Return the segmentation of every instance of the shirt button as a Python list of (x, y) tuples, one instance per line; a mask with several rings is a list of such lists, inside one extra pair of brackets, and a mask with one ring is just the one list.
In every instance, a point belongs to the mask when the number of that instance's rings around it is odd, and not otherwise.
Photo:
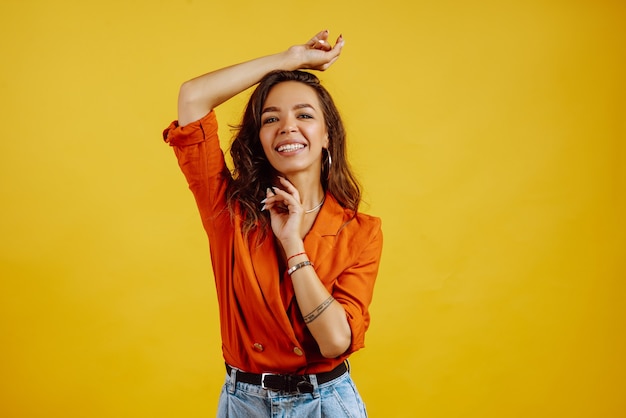
[(263, 345), (257, 342), (258, 343), (254, 343), (253, 346), (254, 350), (256, 350), (258, 352), (263, 352), (264, 350), (264, 349)]
[(294, 347), (293, 351), (296, 355), (301, 356), (303, 355), (303, 351), (298, 347)]

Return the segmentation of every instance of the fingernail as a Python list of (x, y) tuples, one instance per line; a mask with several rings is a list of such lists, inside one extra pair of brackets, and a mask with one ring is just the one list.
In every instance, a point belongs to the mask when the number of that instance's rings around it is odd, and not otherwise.
[(266, 209), (266, 205), (264, 205), (261, 207), (261, 211), (265, 211)]
[(265, 204), (268, 198), (263, 199), (260, 203), (262, 204)]

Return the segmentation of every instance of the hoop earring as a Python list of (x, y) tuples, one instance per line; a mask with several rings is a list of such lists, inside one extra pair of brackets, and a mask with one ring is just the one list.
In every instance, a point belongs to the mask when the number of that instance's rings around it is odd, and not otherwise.
[(326, 150), (328, 166), (327, 171), (327, 181), (330, 177), (330, 175), (332, 163), (332, 159), (330, 153), (331, 152), (327, 149), (324, 150)]

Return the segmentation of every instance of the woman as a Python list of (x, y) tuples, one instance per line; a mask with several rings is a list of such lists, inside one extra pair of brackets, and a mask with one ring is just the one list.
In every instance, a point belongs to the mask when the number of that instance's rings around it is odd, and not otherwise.
[[(344, 43), (341, 35), (333, 47), (328, 41), (328, 31), (322, 31), (305, 44), (206, 74), (184, 83), (179, 93), (178, 119), (164, 131), (164, 138), (174, 149), (180, 166), (195, 197), (209, 241), (219, 304), (223, 352), (227, 374), (218, 405), (218, 417), (247, 417), (278, 416), (317, 417), (366, 416), (365, 408), (349, 374), (347, 363), (349, 355), (364, 346), (364, 335), (369, 325), (369, 308), (382, 249), (382, 235), (379, 219), (358, 212), (360, 190), (347, 164), (344, 129), (338, 112), (329, 94), (312, 74), (298, 70), (327, 70), (338, 58)], [(231, 147), (234, 169), (229, 172), (219, 145), (214, 108), (257, 83)]]

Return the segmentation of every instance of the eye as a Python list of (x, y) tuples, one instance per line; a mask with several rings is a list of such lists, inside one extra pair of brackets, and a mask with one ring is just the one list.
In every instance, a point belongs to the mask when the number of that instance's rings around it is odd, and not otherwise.
[(270, 117), (263, 119), (262, 124), (267, 124), (272, 123), (278, 121), (278, 118), (271, 116), (273, 117)]
[(305, 119), (312, 119), (313, 117), (313, 116), (309, 114), (304, 113), (299, 115), (298, 114), (298, 118)]

